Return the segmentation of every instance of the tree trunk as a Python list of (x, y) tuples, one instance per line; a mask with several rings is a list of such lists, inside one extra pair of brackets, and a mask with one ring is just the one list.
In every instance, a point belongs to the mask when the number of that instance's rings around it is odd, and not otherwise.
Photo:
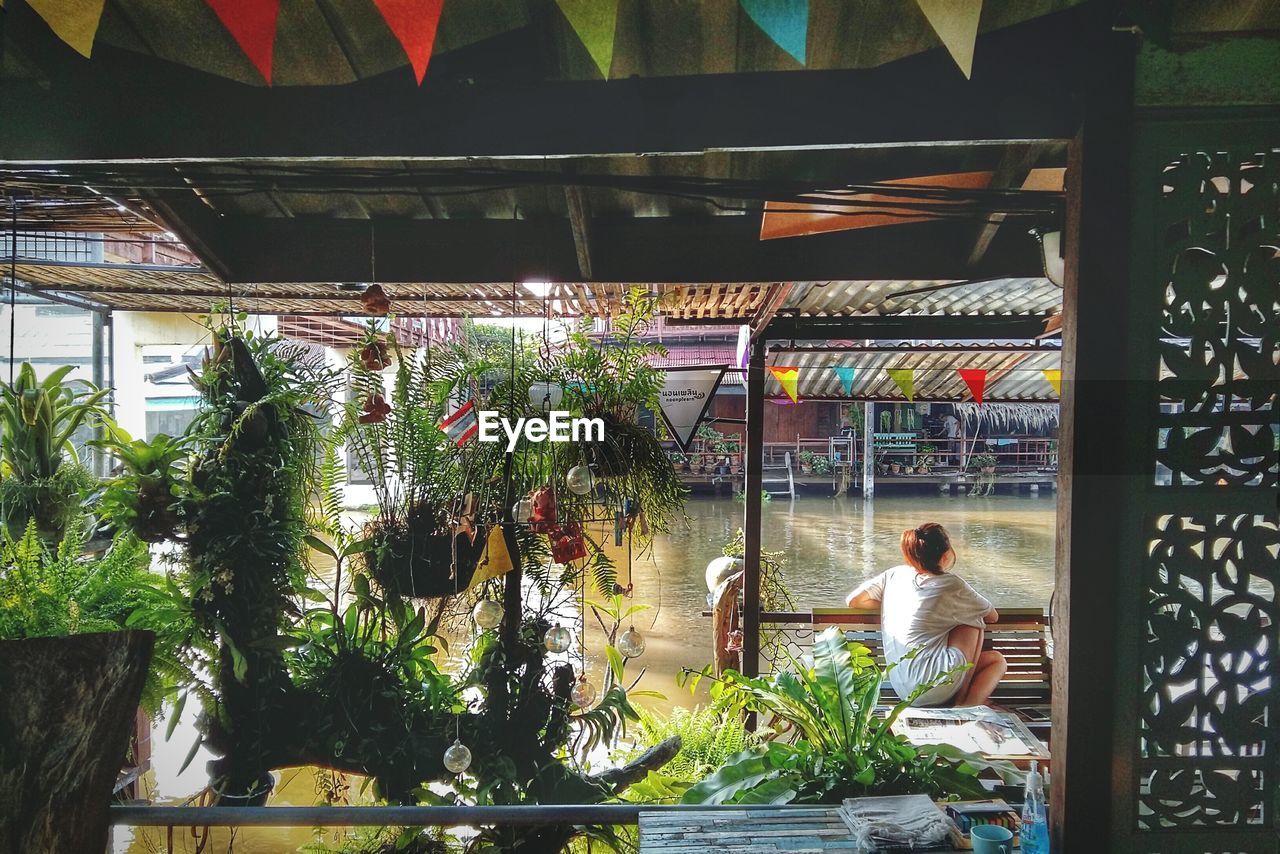
[(129, 631), (0, 642), (0, 854), (26, 854), (30, 852), (102, 852), (108, 842), (108, 809), (116, 779), (126, 759), (130, 734), (153, 649), (154, 635), (149, 632)]

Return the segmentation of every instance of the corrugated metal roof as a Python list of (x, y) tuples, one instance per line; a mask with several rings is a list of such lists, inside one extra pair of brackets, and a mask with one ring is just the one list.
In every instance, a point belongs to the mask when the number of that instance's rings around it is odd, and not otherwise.
[[(972, 315), (1012, 314), (1033, 315), (1051, 314), (1061, 310), (1063, 290), (1045, 278), (1003, 278), (970, 283), (959, 280), (888, 281), (840, 281), (797, 283), (782, 312), (808, 316), (887, 315), (917, 314)], [(897, 296), (904, 292), (916, 292), (906, 296)]]
[[(943, 401), (960, 402), (972, 400), (972, 395), (956, 369), (984, 369), (988, 371), (984, 400), (1057, 402), (1058, 397), (1042, 371), (1049, 369), (1060, 369), (1061, 352), (1012, 353), (995, 351), (868, 353), (819, 351), (815, 352), (783, 352), (770, 354), (768, 365), (799, 367), (799, 398), (905, 401), (906, 397), (885, 371), (889, 369), (914, 369), (914, 399), (921, 401)], [(851, 392), (846, 394), (836, 372), (830, 369), (835, 366), (856, 368)], [(777, 380), (770, 373), (766, 378), (766, 396), (780, 396), (785, 393)]]

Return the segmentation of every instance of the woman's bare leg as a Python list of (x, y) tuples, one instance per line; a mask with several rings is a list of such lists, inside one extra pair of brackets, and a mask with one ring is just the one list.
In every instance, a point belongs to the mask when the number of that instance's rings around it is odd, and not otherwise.
[(987, 650), (980, 653), (974, 667), (966, 673), (968, 680), (956, 694), (956, 705), (967, 706), (987, 704), (991, 695), (1006, 672), (1007, 664), (1003, 654), (993, 650)]

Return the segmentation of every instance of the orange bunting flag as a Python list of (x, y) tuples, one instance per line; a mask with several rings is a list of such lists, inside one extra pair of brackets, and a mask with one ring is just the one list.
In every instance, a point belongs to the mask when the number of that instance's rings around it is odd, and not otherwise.
[[(68, 45), (86, 58), (91, 56), (94, 41), (106, 0), (83, 0), (79, 2), (68, 2), (64, 0), (28, 0), (28, 4), (48, 25), (53, 32)], [(4, 3), (0, 0), (0, 8)]]
[(208, 6), (213, 10), (248, 58), (270, 86), (272, 82), (273, 51), (277, 28), (280, 0), (205, 0)]
[(886, 369), (887, 374), (903, 393), (908, 401), (912, 403), (914, 396), (914, 369)]
[(381, 13), (389, 28), (399, 41), (407, 56), (418, 84), (421, 85), (432, 55), (444, 0), (374, 0), (375, 5)]
[(975, 402), (979, 404), (983, 403), (983, 396), (987, 374), (987, 370), (983, 369), (957, 369), (957, 371), (968, 387), (973, 396)]
[(1061, 396), (1061, 370), (1057, 369), (1046, 369), (1042, 372), (1045, 378), (1051, 385), (1058, 396)]
[(770, 366), (769, 371), (779, 383), (792, 403), (798, 403), (798, 381), (799, 369), (795, 367)]

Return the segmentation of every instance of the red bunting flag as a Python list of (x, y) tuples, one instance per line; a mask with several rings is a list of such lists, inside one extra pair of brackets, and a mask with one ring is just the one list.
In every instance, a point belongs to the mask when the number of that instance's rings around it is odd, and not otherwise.
[(792, 403), (798, 403), (798, 368), (786, 366), (769, 366), (769, 371), (779, 383)]
[(385, 21), (404, 49), (419, 85), (421, 85), (432, 54), (444, 0), (373, 0)]
[(968, 387), (976, 403), (981, 404), (983, 401), (983, 396), (987, 374), (987, 370), (983, 369), (957, 369), (957, 371)]
[(277, 27), (280, 0), (206, 0), (207, 5), (214, 11), (250, 61), (262, 75), (269, 86), (272, 82), (272, 70), (273, 50)]

